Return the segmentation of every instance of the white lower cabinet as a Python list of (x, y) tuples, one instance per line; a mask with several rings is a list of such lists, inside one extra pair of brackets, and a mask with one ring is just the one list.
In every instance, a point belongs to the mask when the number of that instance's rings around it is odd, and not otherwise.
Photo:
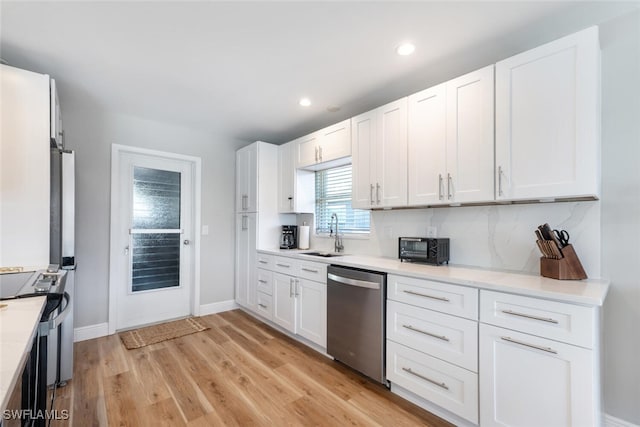
[(326, 328), (327, 322), (326, 318), (327, 312), (326, 308), (327, 290), (326, 283), (321, 283), (305, 279), (297, 279), (297, 292), (296, 294), (298, 306), (297, 315), (297, 334), (325, 348), (327, 337)]
[(396, 343), (392, 341), (387, 341), (387, 364), (386, 368), (388, 380), (414, 393), (419, 396), (440, 406), (473, 423), (478, 423), (478, 374), (451, 364), (439, 359)]
[(600, 425), (599, 412), (599, 404), (595, 401), (596, 391), (593, 351), (583, 348), (498, 327), (480, 324), (480, 422), (483, 427), (494, 426), (503, 426), (560, 427), (571, 426), (580, 427)]
[(273, 272), (273, 321), (282, 327), (294, 333), (297, 333), (296, 320), (296, 309), (297, 307), (295, 293), (295, 277), (279, 273)]
[(326, 322), (327, 310), (326, 265), (322, 263), (295, 260), (290, 258), (276, 256), (271, 259), (260, 268), (257, 275), (258, 290), (257, 312), (281, 327), (308, 340), (321, 347), (326, 349)]

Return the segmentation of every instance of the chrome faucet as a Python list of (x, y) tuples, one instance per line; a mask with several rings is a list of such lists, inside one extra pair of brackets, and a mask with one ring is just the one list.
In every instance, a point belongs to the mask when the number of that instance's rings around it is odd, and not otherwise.
[(342, 239), (339, 234), (338, 229), (338, 217), (336, 213), (331, 214), (330, 229), (331, 232), (330, 235), (331, 237), (333, 234), (333, 229), (332, 225), (335, 217), (336, 228), (335, 229), (335, 234), (334, 251), (337, 252), (341, 252), (344, 248), (342, 241)]

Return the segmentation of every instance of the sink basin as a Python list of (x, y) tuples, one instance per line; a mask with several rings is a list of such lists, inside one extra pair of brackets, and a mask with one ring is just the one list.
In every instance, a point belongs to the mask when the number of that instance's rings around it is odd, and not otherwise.
[(311, 252), (302, 252), (301, 254), (328, 258), (331, 257), (337, 257), (342, 256), (345, 254), (326, 252), (313, 251)]

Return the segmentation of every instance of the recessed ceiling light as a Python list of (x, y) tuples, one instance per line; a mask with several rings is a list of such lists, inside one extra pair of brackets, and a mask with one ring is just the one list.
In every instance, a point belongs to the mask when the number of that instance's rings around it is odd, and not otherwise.
[(307, 107), (311, 105), (311, 102), (309, 98), (304, 97), (299, 100), (299, 105), (305, 107)]
[(415, 47), (414, 43), (407, 42), (400, 44), (396, 49), (397, 55), (406, 56), (411, 54), (415, 51)]

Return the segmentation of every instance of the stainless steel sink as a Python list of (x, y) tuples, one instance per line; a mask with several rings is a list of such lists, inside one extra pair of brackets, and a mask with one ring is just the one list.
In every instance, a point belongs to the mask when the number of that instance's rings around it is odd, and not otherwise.
[(331, 257), (337, 257), (342, 256), (345, 254), (326, 252), (313, 251), (311, 252), (302, 252), (301, 254), (328, 258)]

